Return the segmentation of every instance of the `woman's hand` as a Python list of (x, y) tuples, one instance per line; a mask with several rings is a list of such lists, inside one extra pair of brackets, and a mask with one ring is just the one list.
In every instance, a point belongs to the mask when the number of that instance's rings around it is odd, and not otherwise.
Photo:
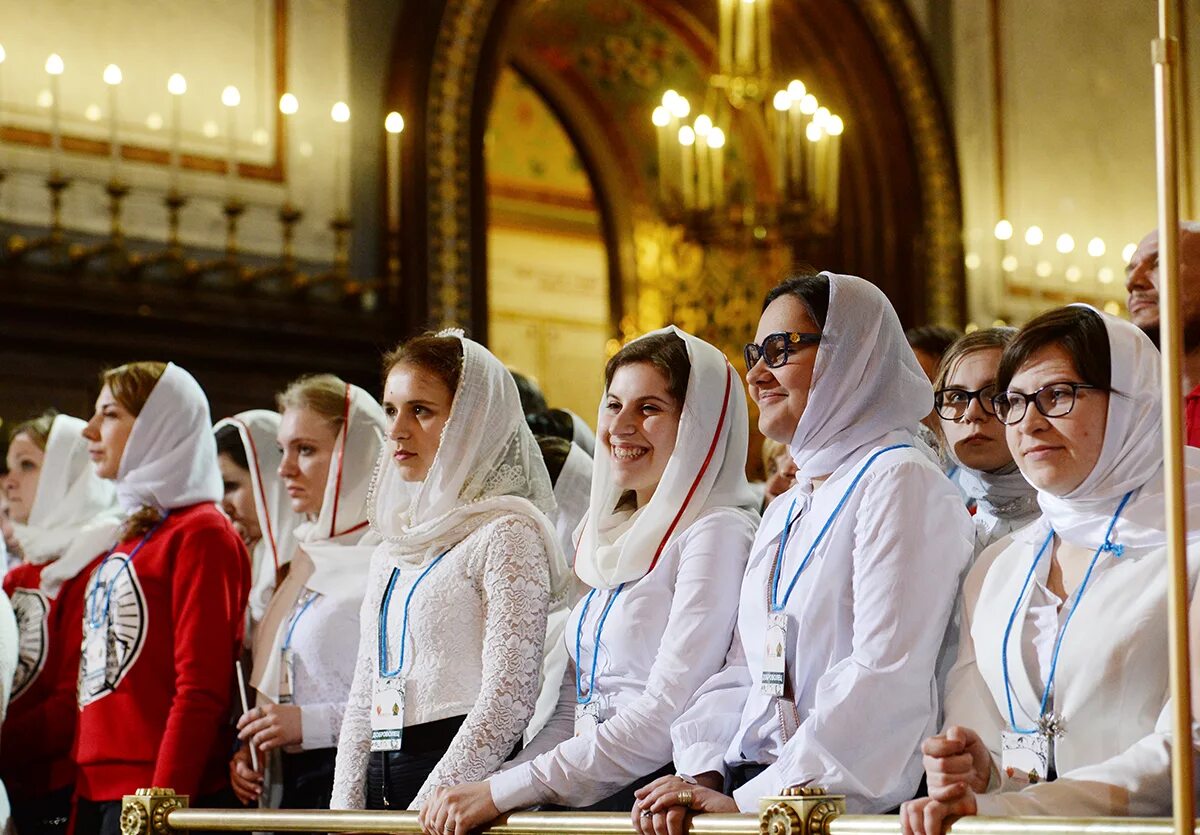
[(252, 768), (249, 747), (243, 744), (235, 753), (230, 762), (229, 768), (231, 785), (236, 796), (243, 805), (250, 805), (256, 802), (262, 793), (263, 775), (261, 771), (256, 771)]
[(449, 787), (438, 787), (429, 794), (419, 811), (418, 820), (425, 835), (446, 835), (457, 831), (463, 835), (496, 818), (501, 814), (493, 800), (489, 784), (484, 781)]
[(237, 724), (239, 739), (253, 745), (263, 752), (291, 745), (296, 745), (302, 743), (302, 731), (301, 708), (296, 705), (281, 705), (270, 703), (263, 706), (253, 708), (242, 715)]
[(922, 744), (923, 762), (927, 777), (929, 797), (946, 803), (961, 796), (960, 787), (964, 787), (977, 795), (986, 792), (991, 777), (992, 759), (989, 751), (977, 733), (970, 729), (959, 726), (951, 726), (944, 734), (930, 737)]
[(956, 797), (951, 800), (940, 800), (928, 797), (908, 801), (902, 804), (900, 815), (903, 835), (942, 835), (947, 819), (977, 814), (977, 805), (974, 791), (959, 783)]
[[(673, 775), (656, 780), (635, 792), (636, 801), (631, 813), (633, 826), (642, 835), (683, 835), (685, 818), (690, 813), (735, 813), (739, 811), (733, 798), (705, 785), (693, 784)], [(692, 800), (687, 806), (681, 805), (681, 792), (689, 792)]]

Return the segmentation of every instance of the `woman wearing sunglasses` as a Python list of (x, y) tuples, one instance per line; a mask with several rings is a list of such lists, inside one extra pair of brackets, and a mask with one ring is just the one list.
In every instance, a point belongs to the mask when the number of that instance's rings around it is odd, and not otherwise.
[(681, 832), (687, 810), (710, 812), (758, 811), (759, 799), (797, 784), (818, 784), (844, 796), (853, 812), (884, 813), (915, 794), (921, 777), (920, 743), (938, 724), (937, 667), (962, 574), (973, 551), (973, 528), (958, 493), (916, 439), (917, 425), (933, 406), (932, 387), (907, 344), (897, 316), (882, 291), (861, 278), (826, 273), (789, 279), (767, 294), (755, 344), (747, 347), (748, 381), (764, 435), (787, 444), (797, 465), (796, 483), (767, 507), (753, 544), (742, 586), (735, 639), (723, 669), (708, 680), (672, 727), (673, 761), (681, 776), (663, 777), (637, 793), (633, 824), (645, 835)]
[(1005, 437), (1005, 426), (996, 418), (992, 398), (996, 395), (995, 376), (1002, 351), (1017, 332), (1014, 328), (995, 328), (977, 331), (960, 338), (948, 349), (935, 375), (935, 404), (946, 449), (956, 468), (952, 476), (975, 505), (976, 555), (993, 542), (1030, 523), (1039, 515), (1035, 489), (1027, 482), (1014, 461)]
[[(901, 816), (907, 835), (939, 835), (945, 817), (965, 815), (1159, 816), (1171, 813), (1170, 730), (1166, 607), (1167, 565), (1158, 353), (1148, 338), (1133, 325), (1081, 305), (1048, 312), (1028, 323), (1005, 350), (999, 365), (995, 406), (1017, 464), (1037, 491), (1042, 518), (982, 555), (969, 575), (963, 590), (963, 630), (959, 656), (948, 683), (945, 732), (923, 743), (930, 796), (906, 803)], [(1194, 588), (1200, 551), (1200, 451), (1188, 449), (1185, 458), (1189, 503), (1189, 575)]]

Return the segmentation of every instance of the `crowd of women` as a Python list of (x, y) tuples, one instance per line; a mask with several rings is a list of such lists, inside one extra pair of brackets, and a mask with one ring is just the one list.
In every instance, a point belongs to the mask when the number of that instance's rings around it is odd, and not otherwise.
[[(383, 358), (381, 399), (328, 374), (300, 378), (278, 396), (277, 410), (253, 410), (213, 423), (202, 387), (177, 365), (139, 361), (107, 371), (90, 420), (52, 414), (15, 427), (8, 452), (9, 570), (3, 582), (20, 622), (20, 658), (0, 742), (0, 768), (19, 833), (118, 833), (121, 797), (143, 786), (169, 786), (201, 805), (418, 810), (427, 835), (463, 834), (507, 811), (529, 807), (627, 811), (642, 835), (680, 834), (690, 813), (756, 811), (759, 799), (795, 785), (822, 785), (860, 813), (899, 812), (906, 833), (937, 835), (949, 815), (1158, 815), (1170, 813), (1165, 531), (1157, 349), (1138, 328), (1083, 305), (1048, 311), (1021, 328), (977, 331), (950, 347), (931, 386), (884, 294), (858, 277), (828, 274), (793, 276), (766, 294), (757, 332), (744, 348), (745, 377), (763, 435), (786, 453), (768, 504), (745, 478), (749, 422), (743, 377), (717, 348), (672, 326), (627, 343), (606, 365), (594, 449), (534, 438), (512, 375), (486, 348), (453, 330), (411, 339)], [(1200, 502), (1200, 460), (1188, 451), (1189, 501)], [(917, 428), (936, 409), (940, 455)], [(1193, 584), (1200, 524), (1188, 541)]]

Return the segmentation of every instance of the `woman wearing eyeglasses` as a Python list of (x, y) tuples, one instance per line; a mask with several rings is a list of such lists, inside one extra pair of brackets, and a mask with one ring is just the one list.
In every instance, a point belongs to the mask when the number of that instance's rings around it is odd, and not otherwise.
[[(1005, 350), (999, 364), (995, 405), (1017, 465), (1037, 489), (1042, 518), (981, 556), (964, 585), (962, 642), (948, 685), (945, 732), (923, 743), (930, 796), (905, 804), (902, 816), (905, 833), (939, 835), (945, 817), (964, 815), (1159, 816), (1171, 812), (1171, 719), (1168, 713), (1167, 566), (1158, 354), (1149, 339), (1133, 325), (1081, 305), (1048, 312), (1028, 323)], [(1189, 573), (1194, 588), (1200, 551), (1200, 451), (1187, 450)]]
[(758, 811), (759, 799), (797, 784), (817, 784), (844, 796), (853, 812), (884, 813), (915, 794), (921, 775), (919, 745), (939, 721), (936, 663), (943, 646), (960, 579), (973, 551), (973, 529), (959, 494), (916, 439), (916, 427), (933, 405), (932, 387), (908, 345), (895, 312), (880, 290), (861, 278), (825, 273), (789, 279), (767, 294), (755, 343), (746, 347), (747, 377), (764, 435), (787, 444), (797, 465), (796, 483), (768, 506), (753, 543), (742, 587), (735, 640), (723, 669), (703, 684), (686, 712), (672, 725), (673, 760), (681, 776), (661, 778), (637, 793), (633, 824), (645, 835), (681, 832), (687, 810), (710, 812)]
[(948, 349), (935, 375), (935, 404), (947, 452), (956, 466), (953, 478), (973, 502), (977, 555), (993, 542), (1033, 521), (1039, 514), (1035, 489), (1027, 482), (1014, 461), (1005, 437), (1004, 425), (996, 419), (992, 399), (996, 393), (995, 376), (1002, 351), (1017, 332), (1014, 328), (995, 328), (977, 331), (960, 338)]

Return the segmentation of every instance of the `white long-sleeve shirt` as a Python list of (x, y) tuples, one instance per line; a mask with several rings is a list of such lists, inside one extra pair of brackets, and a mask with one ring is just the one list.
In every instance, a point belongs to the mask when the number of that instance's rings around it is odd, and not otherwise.
[[(549, 561), (540, 531), (529, 518), (507, 514), (482, 525), (448, 551), (422, 580), (410, 603), (403, 673), (405, 682), (404, 719), (406, 727), (466, 714), (462, 725), (411, 806), (417, 809), (433, 787), (482, 780), (494, 772), (511, 752), (531, 718), (538, 694), (550, 597)], [(380, 604), (393, 568), (400, 569), (388, 607), (388, 664), (399, 663), (405, 598), (426, 567), (397, 562), (385, 542), (373, 555), (368, 589), (363, 604), (357, 663), (338, 746), (331, 808), (363, 808), (367, 762), (370, 754), (372, 689), (379, 670), (378, 645)]]
[[(720, 668), (732, 638), (743, 572), (755, 528), (748, 513), (719, 508), (702, 516), (670, 544), (648, 575), (626, 584), (615, 598), (597, 647), (596, 627), (615, 590), (596, 591), (580, 628), (585, 602), (576, 605), (567, 621), (566, 642), (571, 661), (563, 679), (558, 707), (549, 723), (519, 755), (516, 765), (489, 778), (493, 800), (501, 811), (549, 802), (576, 807), (592, 805), (671, 761), (670, 728), (700, 685)], [(593, 660), (596, 668), (594, 694), (602, 721), (594, 735), (573, 737), (577, 668), (585, 695), (590, 686)], [(576, 635), (581, 637), (576, 658)]]
[[(867, 471), (820, 543), (784, 608), (789, 617), (785, 679), (795, 704), (794, 735), (785, 740), (781, 716), (788, 703), (761, 691), (771, 572), (793, 498), (804, 498), (798, 485), (768, 506), (753, 547), (742, 587), (737, 636), (723, 670), (706, 683), (672, 730), (675, 766), (683, 773), (720, 772), (746, 762), (769, 766), (732, 794), (741, 811), (757, 811), (759, 798), (796, 784), (811, 783), (845, 795), (850, 812), (881, 813), (914, 796), (921, 774), (919, 743), (935, 729), (940, 705), (934, 665), (946, 636), (962, 574), (973, 553), (974, 529), (957, 491), (932, 461), (913, 448), (884, 452)], [(860, 449), (812, 494), (810, 506), (794, 523), (781, 560), (779, 600), (824, 525), (865, 462), (880, 447)]]
[[(344, 712), (354, 673), (354, 663), (359, 641), (359, 614), (362, 598), (353, 597), (333, 598), (307, 591), (300, 598), (282, 628), (287, 629), (294, 623), (290, 645), (293, 655), (292, 703), (300, 707), (302, 727), (302, 741), (298, 748), (304, 750), (331, 748), (337, 745)], [(311, 594), (311, 603), (305, 608)]]
[[(1047, 522), (1040, 521), (987, 550), (968, 575), (963, 592), (963, 631), (958, 660), (950, 675), (946, 704), (946, 723), (974, 729), (991, 751), (995, 766), (989, 793), (977, 796), (979, 815), (1160, 816), (1171, 814), (1171, 716), (1168, 708), (1167, 559), (1165, 548), (1126, 548), (1120, 557), (1102, 553), (1063, 640), (1054, 681), (1053, 711), (1064, 718), (1066, 733), (1054, 742), (1057, 780), (1030, 786), (1010, 780), (1001, 773), (1001, 734), (1009, 725), (1001, 654), (1004, 632), (1035, 554), (1050, 531)], [(1046, 551), (1017, 614), (1008, 654), (1016, 723), (1030, 728), (1038, 715), (1053, 644), (1077, 593), (1057, 612), (1056, 596), (1045, 587), (1051, 555)], [(1200, 693), (1200, 615), (1193, 590), (1190, 612), (1193, 693)], [(1191, 545), (1187, 556), (1192, 590), (1200, 573), (1200, 545)]]

